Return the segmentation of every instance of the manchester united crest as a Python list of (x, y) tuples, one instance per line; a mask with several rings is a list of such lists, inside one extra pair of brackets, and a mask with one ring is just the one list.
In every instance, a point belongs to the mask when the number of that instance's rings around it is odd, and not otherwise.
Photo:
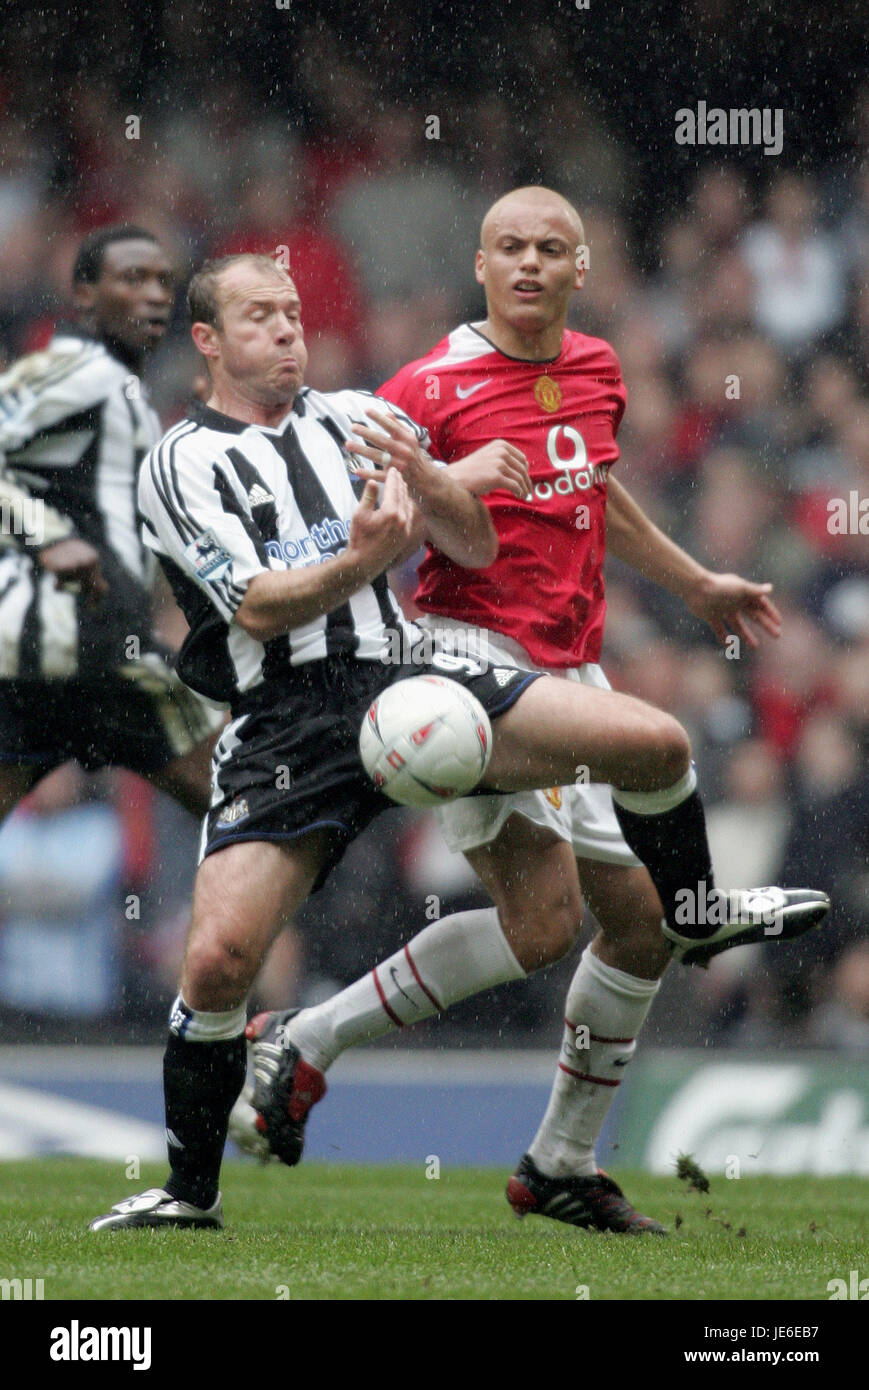
[(534, 385), (534, 396), (541, 408), (548, 413), (553, 413), (558, 410), (562, 403), (562, 392), (557, 382), (547, 375), (542, 375)]
[(543, 790), (543, 794), (550, 803), (556, 810), (560, 810), (562, 805), (562, 791), (560, 787), (548, 788)]

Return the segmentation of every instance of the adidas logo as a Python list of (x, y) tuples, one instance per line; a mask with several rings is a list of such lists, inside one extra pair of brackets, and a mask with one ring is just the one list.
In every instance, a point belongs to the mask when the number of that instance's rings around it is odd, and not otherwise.
[(248, 494), (248, 500), (251, 507), (275, 502), (274, 497), (262, 486), (258, 483), (254, 483)]
[(509, 683), (516, 677), (517, 673), (516, 669), (510, 668), (493, 668), (493, 674), (499, 687), (503, 687)]
[(182, 1038), (190, 1017), (189, 1011), (183, 1005), (176, 1001), (171, 1012), (169, 1022), (169, 1031)]

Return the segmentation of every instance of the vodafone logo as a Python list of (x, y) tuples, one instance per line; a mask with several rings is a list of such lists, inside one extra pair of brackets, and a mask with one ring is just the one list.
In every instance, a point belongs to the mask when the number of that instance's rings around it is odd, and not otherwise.
[(576, 491), (587, 491), (598, 483), (605, 482), (609, 467), (606, 463), (589, 468), (586, 445), (582, 435), (572, 426), (559, 424), (552, 427), (547, 435), (546, 448), (547, 456), (552, 466), (562, 474), (554, 483), (544, 482), (537, 483), (534, 488), (534, 496), (540, 500), (547, 500), (555, 494), (568, 495)]
[[(554, 468), (559, 468), (577, 463), (581, 466), (587, 462), (587, 452), (584, 440), (580, 433), (571, 426), (556, 425), (548, 432), (546, 447), (548, 457)], [(562, 443), (563, 438), (571, 447), (573, 452), (567, 453)]]

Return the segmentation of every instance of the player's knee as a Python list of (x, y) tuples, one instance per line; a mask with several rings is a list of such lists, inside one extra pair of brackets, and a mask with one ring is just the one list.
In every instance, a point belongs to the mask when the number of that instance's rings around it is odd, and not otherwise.
[(184, 978), (187, 988), (195, 992), (197, 997), (223, 1000), (227, 997), (243, 998), (256, 972), (258, 964), (245, 949), (223, 939), (204, 933), (188, 946), (184, 966)]
[(518, 912), (509, 908), (499, 909), (499, 915), (504, 933), (518, 962), (528, 974), (562, 958), (570, 950), (582, 928), (583, 910), (581, 898), (573, 895), (563, 895), (541, 904), (535, 903), (533, 912)]
[(653, 735), (653, 757), (658, 782), (661, 787), (671, 786), (681, 779), (688, 770), (691, 762), (691, 744), (688, 734), (678, 721), (671, 716), (659, 711)]

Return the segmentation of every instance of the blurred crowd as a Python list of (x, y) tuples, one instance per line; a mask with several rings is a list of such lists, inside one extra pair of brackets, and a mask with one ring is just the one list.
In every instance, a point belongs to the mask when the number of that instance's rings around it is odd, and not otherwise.
[[(551, 69), (548, 101), (517, 108), (506, 89), (476, 83), (425, 90), (382, 78), (390, 46), (365, 60), (322, 22), (296, 36), (290, 99), (254, 106), (236, 67), (216, 81), (203, 30), (190, 25), (181, 6), (159, 87), (138, 105), (109, 78), (54, 90), (48, 120), (11, 87), (0, 88), (0, 364), (41, 345), (68, 312), (68, 281), (77, 243), (91, 227), (124, 219), (153, 230), (173, 253), (182, 279), (206, 256), (248, 249), (285, 255), (301, 292), (314, 387), (375, 386), (462, 321), (482, 317), (482, 297), (471, 272), (481, 216), (493, 199), (522, 181), (546, 182), (573, 200), (584, 218), (591, 270), (572, 311), (571, 327), (609, 339), (619, 353), (628, 390), (618, 474), (658, 523), (707, 565), (771, 581), (786, 623), (780, 641), (725, 652), (678, 602), (611, 561), (604, 665), (613, 684), (673, 711), (691, 731), (706, 797), (719, 883), (740, 886), (780, 881), (828, 890), (835, 904), (829, 925), (812, 940), (733, 951), (707, 972), (670, 971), (650, 1028), (663, 1043), (768, 1041), (869, 1049), (869, 87), (852, 91), (847, 118), (826, 160), (764, 159), (759, 151), (705, 151), (679, 197), (635, 199), (650, 183), (633, 132), (623, 132), (573, 73)], [(479, 900), (471, 874), (443, 850), (430, 819), (396, 811), (359, 842), (277, 951), (260, 989), (263, 1001), (296, 1002), (333, 989), (431, 916)], [(21, 816), (50, 823), (79, 798), (114, 803), (121, 834), (110, 873), (118, 909), (112, 969), (91, 1012), (160, 1029), (183, 937), (195, 836), (172, 809), (120, 775), (59, 788)], [(462, 1008), (419, 1038), (544, 1042), (559, 1035), (560, 1000), (574, 961)], [(181, 303), (150, 378), (165, 424), (179, 416), (198, 373)], [(8, 1019), (34, 1002), (13, 992), (8, 931), (0, 934), (0, 986)], [(209, 73), (200, 100), (171, 101), (173, 63)], [(407, 568), (396, 579), (412, 612), (413, 573)]]

